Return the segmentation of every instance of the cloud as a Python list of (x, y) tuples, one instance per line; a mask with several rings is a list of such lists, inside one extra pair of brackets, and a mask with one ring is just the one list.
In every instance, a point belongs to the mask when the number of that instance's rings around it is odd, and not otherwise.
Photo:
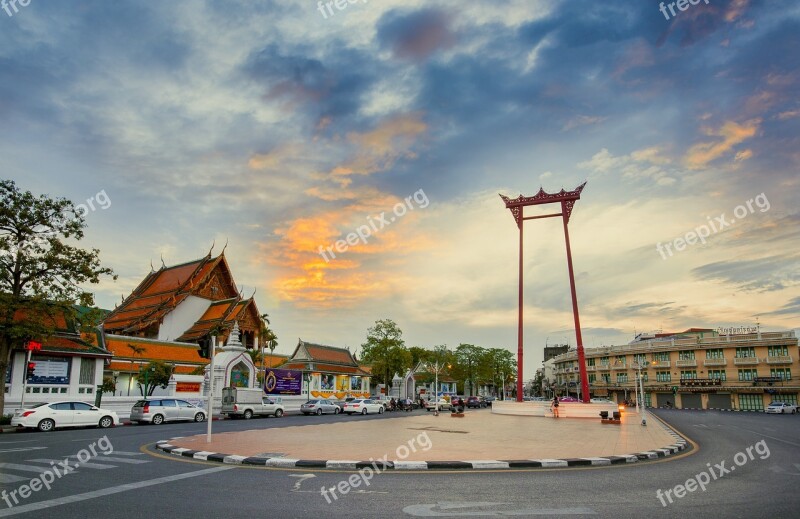
[(634, 180), (641, 179), (647, 179), (659, 186), (669, 186), (677, 182), (676, 176), (677, 172), (668, 166), (672, 161), (663, 154), (663, 150), (657, 147), (650, 147), (637, 150), (628, 155), (616, 156), (612, 155), (607, 148), (603, 148), (589, 160), (581, 162), (576, 165), (581, 169), (587, 169), (596, 174), (603, 175), (613, 172), (619, 172), (623, 178)]
[(703, 169), (711, 162), (730, 152), (739, 144), (755, 136), (761, 123), (761, 119), (751, 119), (740, 124), (733, 121), (726, 121), (719, 129), (707, 128), (703, 130), (707, 136), (720, 138), (695, 144), (687, 151), (684, 159), (685, 164), (691, 169)]
[(438, 9), (425, 9), (406, 14), (396, 11), (389, 11), (377, 24), (377, 38), (383, 47), (391, 49), (395, 57), (417, 61), (423, 60), (439, 50), (446, 49), (454, 45), (456, 38), (449, 26), (450, 22), (448, 14)]
[(740, 289), (748, 291), (778, 291), (800, 284), (800, 254), (794, 253), (788, 253), (749, 260), (723, 260), (692, 269), (692, 273), (697, 279), (717, 281), (732, 285)]

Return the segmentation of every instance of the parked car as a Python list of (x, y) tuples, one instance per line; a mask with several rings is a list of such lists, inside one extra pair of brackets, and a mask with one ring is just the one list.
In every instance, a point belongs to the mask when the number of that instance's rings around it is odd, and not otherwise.
[(473, 396), (469, 396), (466, 401), (466, 408), (483, 408), (487, 407), (486, 401), (483, 397)]
[(343, 412), (351, 415), (354, 413), (359, 413), (363, 415), (371, 413), (376, 413), (380, 414), (384, 413), (385, 409), (382, 403), (369, 399), (355, 399), (346, 403), (343, 408)]
[(426, 411), (431, 411), (438, 407), (439, 410), (450, 410), (451, 406), (450, 402), (444, 399), (440, 399), (438, 403), (428, 400), (425, 406)]
[(564, 397), (559, 397), (559, 402), (580, 402), (580, 400), (574, 397), (570, 396), (566, 396)]
[(85, 402), (73, 401), (61, 401), (57, 402), (32, 404), (24, 409), (16, 410), (11, 420), (11, 425), (23, 428), (36, 428), (43, 432), (47, 432), (59, 427), (70, 427), (95, 426), (106, 429), (119, 423), (118, 415), (113, 411), (96, 407)]
[(318, 415), (327, 414), (338, 414), (341, 410), (339, 406), (331, 400), (321, 399), (313, 399), (315, 400), (310, 400), (300, 406), (301, 413), (305, 415), (314, 414)]
[(795, 414), (797, 411), (797, 405), (791, 404), (784, 402), (773, 402), (768, 405), (765, 411), (767, 413), (776, 413), (783, 414), (788, 413)]
[(493, 396), (489, 396), (485, 398), (486, 405), (488, 406), (492, 406), (492, 403), (497, 400), (497, 398)]
[(184, 400), (167, 398), (149, 400), (143, 399), (136, 402), (131, 409), (130, 418), (131, 422), (144, 423), (151, 423), (155, 425), (159, 425), (166, 422), (177, 421), (188, 421), (203, 422), (206, 418), (206, 413), (204, 408)]
[(591, 398), (589, 403), (606, 404), (617, 405), (612, 401), (608, 399), (602, 398)]
[(391, 400), (391, 398), (384, 395), (374, 395), (370, 397), (370, 400), (381, 403), (386, 411), (387, 408), (388, 410), (389, 403)]

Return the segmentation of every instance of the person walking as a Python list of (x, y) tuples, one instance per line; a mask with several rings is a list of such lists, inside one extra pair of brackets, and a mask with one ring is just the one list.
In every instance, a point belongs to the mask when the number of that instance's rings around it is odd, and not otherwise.
[(551, 405), (551, 409), (553, 413), (554, 418), (558, 418), (559, 416), (559, 401), (558, 396), (554, 396), (554, 398)]

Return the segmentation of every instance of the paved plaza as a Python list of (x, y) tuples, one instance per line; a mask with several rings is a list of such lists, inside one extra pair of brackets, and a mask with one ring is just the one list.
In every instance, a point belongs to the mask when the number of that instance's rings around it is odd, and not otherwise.
[(463, 418), (454, 418), (448, 412), (435, 416), (432, 412), (375, 420), (354, 416), (351, 421), (327, 424), (314, 423), (317, 417), (309, 415), (307, 425), (214, 434), (211, 443), (206, 443), (205, 434), (170, 440), (170, 445), (200, 451), (220, 452), (245, 456), (280, 456), (288, 458), (354, 460), (378, 459), (388, 454), (389, 461), (395, 459), (398, 447), (409, 444), (412, 439), (418, 439), (408, 454), (401, 450), (406, 461), (489, 459), (556, 459), (613, 456), (648, 451), (674, 444), (676, 440), (656, 418), (643, 427), (637, 414), (625, 413), (621, 425), (601, 424), (599, 419), (576, 419), (497, 415), (485, 410), (467, 412)]

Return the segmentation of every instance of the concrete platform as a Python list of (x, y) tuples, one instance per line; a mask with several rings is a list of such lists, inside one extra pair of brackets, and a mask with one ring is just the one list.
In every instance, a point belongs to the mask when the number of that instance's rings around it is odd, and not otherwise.
[(598, 416), (595, 420), (500, 415), (482, 410), (467, 412), (463, 418), (451, 418), (447, 412), (435, 417), (431, 412), (377, 420), (363, 420), (359, 415), (346, 422), (315, 423), (315, 417), (308, 417), (308, 425), (214, 434), (211, 443), (206, 443), (205, 435), (177, 438), (160, 442), (159, 448), (182, 456), (226, 462), (288, 467), (360, 468), (377, 459), (388, 468), (402, 469), (449, 468), (512, 468), (516, 466), (542, 466), (601, 465), (647, 459), (676, 453), (685, 447), (686, 441), (654, 417), (649, 418), (647, 427), (641, 426), (639, 414), (625, 413), (621, 425), (602, 425)]

